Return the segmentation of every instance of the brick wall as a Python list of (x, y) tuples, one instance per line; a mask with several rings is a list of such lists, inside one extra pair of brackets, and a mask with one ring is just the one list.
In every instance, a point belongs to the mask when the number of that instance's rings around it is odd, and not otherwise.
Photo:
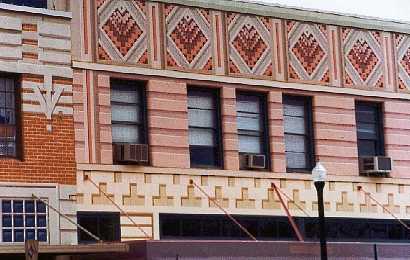
[(53, 131), (48, 133), (45, 125), (49, 122), (42, 114), (26, 113), (22, 113), (22, 126), (23, 160), (5, 159), (0, 159), (0, 181), (13, 182), (17, 182), (75, 184), (76, 177), (75, 176), (76, 168), (74, 154), (74, 132), (72, 116), (53, 117), (52, 121)]
[(164, 167), (173, 167), (188, 168), (190, 164), (189, 157), (188, 132), (187, 90), (186, 84), (169, 80), (150, 80), (147, 87), (148, 123), (148, 130), (151, 162), (153, 166)]
[(352, 97), (329, 95), (322, 94), (314, 97), (313, 102), (313, 115), (316, 159), (320, 160), (323, 163), (330, 173), (341, 175), (358, 175), (358, 158), (355, 113), (355, 99)]

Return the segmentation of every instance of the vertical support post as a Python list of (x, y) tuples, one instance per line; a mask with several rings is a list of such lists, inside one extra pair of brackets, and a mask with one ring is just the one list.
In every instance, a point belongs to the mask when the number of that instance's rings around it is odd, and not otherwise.
[(25, 243), (25, 259), (28, 260), (38, 260), (39, 242), (36, 240), (26, 240)]
[(318, 203), (319, 222), (320, 238), (320, 240), (321, 260), (327, 260), (327, 253), (326, 234), (325, 221), (324, 212), (323, 191), (324, 185), (325, 187), (325, 182), (323, 181), (315, 181), (314, 183), (317, 191)]

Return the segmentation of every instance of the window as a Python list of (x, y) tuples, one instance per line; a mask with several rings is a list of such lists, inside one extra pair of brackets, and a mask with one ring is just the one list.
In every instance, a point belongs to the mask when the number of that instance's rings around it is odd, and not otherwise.
[[(175, 240), (179, 239), (184, 240), (190, 239), (207, 240), (225, 240), (250, 239), (237, 225), (224, 215), (190, 214), (165, 214), (161, 213), (159, 217), (160, 238), (163, 239)], [(330, 241), (361, 242), (410, 242), (410, 235), (406, 228), (395, 220), (389, 219), (374, 219), (344, 218), (326, 217), (327, 237)], [(270, 216), (234, 215), (235, 219), (259, 240), (296, 240), (297, 238), (287, 218), (282, 216)], [(311, 217), (295, 217), (294, 219), (301, 232), (303, 237), (308, 241), (319, 241), (319, 231), (317, 218)], [(410, 225), (410, 221), (405, 220), (406, 225)]]
[(264, 96), (259, 94), (237, 93), (236, 101), (237, 113), (237, 121), (239, 145), (239, 150), (240, 154), (264, 154), (268, 159), (268, 149), (266, 139), (267, 129), (266, 114), (266, 101)]
[(23, 242), (26, 240), (38, 240), (44, 242), (48, 242), (48, 214), (46, 205), (42, 202), (28, 199), (22, 199), (10, 200), (6, 199), (1, 201), (1, 242)]
[(358, 152), (359, 156), (377, 156), (384, 155), (383, 127), (381, 109), (381, 105), (377, 103), (363, 102), (356, 102), (356, 116), (358, 147)]
[(16, 78), (11, 76), (0, 76), (0, 156), (7, 157), (18, 157), (18, 142), (19, 130), (17, 126), (18, 118), (18, 108), (16, 84)]
[(285, 145), (287, 169), (289, 171), (311, 171), (314, 158), (313, 140), (312, 129), (311, 101), (309, 97), (294, 96), (284, 96), (283, 100), (284, 120)]
[(26, 6), (40, 8), (47, 8), (47, 0), (0, 0), (0, 3), (13, 4), (13, 5)]
[(142, 84), (134, 81), (114, 80), (111, 83), (111, 101), (112, 123), (112, 137), (113, 143), (119, 143), (142, 144), (146, 143), (147, 138), (146, 135), (145, 112), (145, 101), (143, 89), (140, 85)]
[[(77, 215), (78, 224), (85, 228), (87, 230), (101, 239), (101, 240), (110, 242), (115, 241), (120, 241), (121, 237), (120, 226), (120, 214), (116, 212), (78, 212)], [(96, 241), (82, 230), (78, 229), (78, 239), (79, 243), (95, 243)]]
[(208, 90), (193, 88), (188, 89), (188, 106), (189, 128), (189, 140), (190, 158), (191, 166), (196, 167), (216, 167), (221, 166), (220, 128), (218, 119), (219, 111), (219, 107), (217, 103), (218, 98), (218, 94), (216, 90)]

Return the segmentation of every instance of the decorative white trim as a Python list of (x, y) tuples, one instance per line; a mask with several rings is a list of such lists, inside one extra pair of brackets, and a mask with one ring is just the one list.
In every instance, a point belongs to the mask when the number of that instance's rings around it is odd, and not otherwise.
[(134, 67), (101, 64), (95, 63), (81, 62), (73, 61), (73, 68), (120, 73), (141, 75), (146, 76), (155, 76), (191, 80), (206, 81), (233, 84), (239, 84), (253, 86), (262, 86), (280, 89), (285, 89), (300, 90), (312, 92), (320, 92), (352, 95), (366, 97), (374, 97), (394, 99), (410, 100), (410, 94), (404, 93), (398, 93), (366, 90), (358, 89), (333, 87), (318, 85), (272, 81), (255, 79), (239, 78), (215, 75), (208, 75), (166, 70), (161, 70), (148, 68)]
[(70, 19), (72, 18), (72, 13), (70, 12), (63, 11), (59, 11), (42, 8), (36, 8), (24, 6), (19, 6), (11, 4), (0, 3), (0, 9), (5, 10), (20, 12), (24, 12), (28, 13), (44, 15), (48, 16), (65, 18)]

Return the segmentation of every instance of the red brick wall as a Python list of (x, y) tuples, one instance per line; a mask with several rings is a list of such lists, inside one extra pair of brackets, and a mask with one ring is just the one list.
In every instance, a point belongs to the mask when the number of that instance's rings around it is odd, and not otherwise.
[(46, 125), (47, 121), (44, 115), (40, 114), (26, 113), (22, 113), (22, 126), (23, 160), (9, 159), (0, 159), (0, 181), (11, 182), (32, 182), (70, 184), (75, 184), (75, 179), (76, 168), (74, 150), (74, 135), (73, 120), (72, 116), (53, 116), (52, 123), (52, 132), (46, 131)]

